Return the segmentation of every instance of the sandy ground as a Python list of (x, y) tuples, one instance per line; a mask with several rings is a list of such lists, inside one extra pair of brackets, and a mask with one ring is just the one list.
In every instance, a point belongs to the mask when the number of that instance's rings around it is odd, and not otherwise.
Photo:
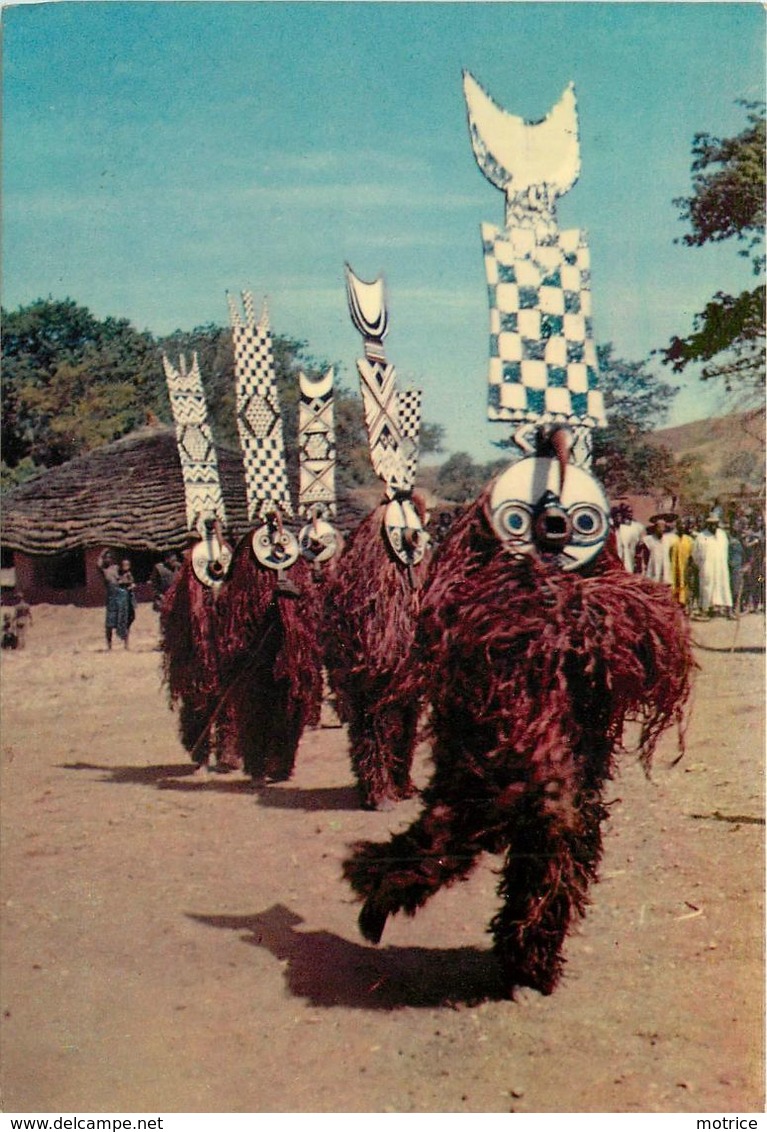
[[(495, 907), (493, 859), (488, 857), (468, 881), (440, 894), (416, 918), (391, 920), (379, 949), (365, 944), (356, 930), (357, 907), (339, 873), (347, 845), (359, 837), (380, 837), (408, 823), (418, 810), (417, 798), (383, 815), (358, 809), (342, 729), (326, 726), (304, 735), (293, 780), (255, 794), (241, 776), (193, 776), (160, 684), (156, 615), (141, 605), (130, 651), (103, 649), (103, 611), (38, 605), (26, 651), (2, 655), (2, 1109), (6, 1112), (276, 1113), (763, 1112), (763, 797), (764, 617), (750, 614), (739, 623), (695, 623), (699, 670), (686, 757), (674, 768), (675, 739), (665, 738), (650, 783), (630, 758), (613, 784), (604, 862), (589, 914), (568, 942), (566, 979), (549, 999), (526, 989), (514, 1003), (499, 998), (486, 926)], [(421, 751), (417, 779), (428, 776), (427, 752)]]

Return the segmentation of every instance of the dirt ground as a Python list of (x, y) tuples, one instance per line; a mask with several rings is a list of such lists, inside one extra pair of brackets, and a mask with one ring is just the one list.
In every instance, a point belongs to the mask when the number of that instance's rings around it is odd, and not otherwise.
[[(694, 624), (698, 670), (686, 757), (674, 768), (675, 737), (664, 739), (649, 783), (630, 757), (607, 793), (612, 805), (602, 871), (589, 914), (568, 941), (566, 978), (551, 998), (523, 990), (515, 1003), (500, 999), (486, 928), (495, 906), (495, 861), (488, 857), (467, 882), (440, 893), (416, 918), (391, 920), (379, 949), (364, 943), (356, 929), (357, 907), (340, 874), (348, 843), (403, 827), (418, 812), (417, 798), (389, 813), (361, 812), (352, 783), (343, 729), (327, 726), (304, 734), (293, 780), (255, 794), (242, 776), (193, 775), (160, 683), (156, 614), (140, 605), (130, 650), (104, 651), (102, 611), (37, 605), (27, 649), (2, 655), (2, 1110), (7, 1113), (246, 1113), (763, 1112), (763, 894), (764, 616)], [(418, 758), (418, 782), (428, 778), (427, 751)]]

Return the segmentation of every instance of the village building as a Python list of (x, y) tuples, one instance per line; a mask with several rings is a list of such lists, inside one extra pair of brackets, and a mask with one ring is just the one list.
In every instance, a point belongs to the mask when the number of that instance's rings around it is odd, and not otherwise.
[[(131, 560), (139, 600), (150, 600), (149, 577), (153, 566), (168, 550), (183, 551), (189, 544), (183, 481), (174, 428), (153, 424), (52, 469), (4, 493), (0, 515), (0, 568), (4, 599), (13, 601), (13, 592), (22, 592), (28, 602), (93, 606), (104, 602), (104, 588), (96, 560), (106, 546)], [(217, 456), (231, 542), (236, 542), (253, 524), (248, 522), (241, 454), (218, 448)], [(336, 525), (344, 533), (354, 529), (368, 508), (341, 490)]]

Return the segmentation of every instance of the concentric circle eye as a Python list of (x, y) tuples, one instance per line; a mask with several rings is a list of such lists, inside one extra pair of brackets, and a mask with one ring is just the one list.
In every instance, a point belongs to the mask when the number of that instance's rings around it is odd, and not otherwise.
[(195, 575), (200, 582), (207, 586), (215, 586), (224, 580), (232, 557), (230, 548), (216, 539), (207, 541), (196, 544), (192, 551), (192, 567)]
[(588, 545), (598, 542), (604, 538), (607, 528), (607, 516), (600, 508), (592, 504), (578, 504), (570, 509), (569, 515), (572, 526), (573, 542), (579, 545)]
[(519, 502), (510, 502), (500, 507), (494, 518), (496, 529), (503, 532), (504, 537), (514, 540), (523, 541), (529, 541), (532, 529), (532, 512), (530, 508)]

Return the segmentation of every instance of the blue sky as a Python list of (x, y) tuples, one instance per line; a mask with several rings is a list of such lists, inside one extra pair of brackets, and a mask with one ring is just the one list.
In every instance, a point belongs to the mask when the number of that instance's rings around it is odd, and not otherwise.
[[(3, 306), (13, 309), (39, 297), (72, 298), (100, 317), (116, 315), (156, 334), (228, 320), (225, 292), (247, 289), (268, 297), (274, 331), (307, 340), (314, 356), (341, 363), (341, 381), (354, 389), (361, 344), (347, 313), (343, 274), (346, 259), (363, 279), (386, 276), (391, 326), (386, 348), (403, 384), (424, 389), (423, 418), (445, 425), (448, 451), (469, 451), (476, 460), (494, 459), (506, 427), (486, 421), (488, 316), (479, 224), (503, 222), (504, 197), (483, 178), (471, 153), (461, 82), (466, 67), (506, 110), (530, 119), (541, 119), (573, 79), (579, 108), (582, 167), (579, 183), (559, 202), (560, 225), (585, 229), (591, 247), (595, 337), (632, 362), (692, 329), (692, 317), (718, 289), (736, 291), (755, 285), (734, 244), (692, 250), (673, 242), (685, 232), (672, 199), (690, 191), (691, 143), (699, 130), (725, 136), (741, 131), (746, 119), (736, 100), (764, 98), (764, 14), (760, 3), (487, 3), (267, 2), (68, 0), (3, 6)], [(706, 386), (686, 375), (670, 424), (704, 417), (722, 408)]]

